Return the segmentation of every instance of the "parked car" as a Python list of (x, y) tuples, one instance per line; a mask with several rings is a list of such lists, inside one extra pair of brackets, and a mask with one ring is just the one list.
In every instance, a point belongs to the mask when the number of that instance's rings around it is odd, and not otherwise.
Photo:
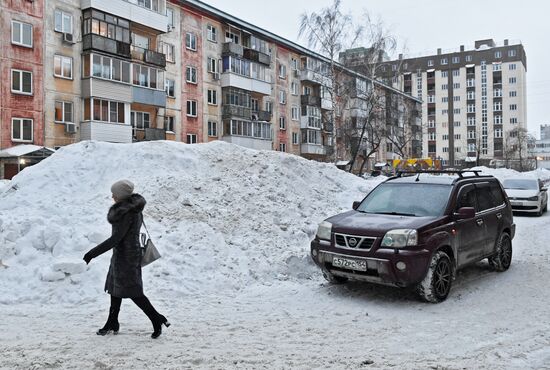
[(506, 193), (510, 201), (513, 211), (535, 213), (540, 216), (547, 211), (548, 199), (547, 188), (543, 186), (542, 181), (536, 178), (510, 178), (503, 181), (503, 185)]
[(422, 299), (429, 302), (440, 302), (447, 298), (457, 270), (486, 258), (495, 270), (504, 271), (509, 268), (512, 258), (512, 241), (515, 231), (511, 206), (499, 181), (491, 176), (481, 176), (478, 171), (467, 177), (465, 171), (456, 171), (456, 176), (451, 176), (445, 171), (420, 171), (411, 176), (399, 174), (378, 185), (362, 201), (353, 203), (353, 210), (329, 218), (320, 223), (315, 239), (311, 243), (311, 256), (329, 283), (343, 283), (349, 279), (400, 287), (414, 286)]

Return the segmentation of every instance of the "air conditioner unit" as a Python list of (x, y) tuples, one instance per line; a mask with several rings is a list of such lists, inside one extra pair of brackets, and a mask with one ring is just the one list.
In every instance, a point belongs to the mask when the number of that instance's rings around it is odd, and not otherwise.
[(168, 24), (167, 27), (167, 32), (169, 32), (173, 30), (174, 29), (174, 25)]
[(218, 80), (220, 79), (220, 75), (219, 72), (214, 72), (213, 75), (214, 80)]
[(70, 133), (72, 134), (76, 133), (76, 124), (74, 123), (65, 123), (65, 131), (66, 133)]
[(66, 43), (70, 44), (74, 44), (73, 38), (73, 34), (71, 33), (63, 33), (63, 41)]

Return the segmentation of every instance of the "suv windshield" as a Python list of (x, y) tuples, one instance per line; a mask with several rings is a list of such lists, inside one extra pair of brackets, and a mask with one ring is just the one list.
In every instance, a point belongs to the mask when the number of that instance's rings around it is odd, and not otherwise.
[(537, 190), (539, 189), (539, 185), (537, 180), (535, 179), (507, 179), (503, 181), (503, 185), (505, 189), (531, 190)]
[(443, 214), (448, 201), (452, 186), (448, 185), (432, 184), (393, 183), (389, 182), (380, 185), (374, 189), (360, 205), (357, 209), (357, 211), (368, 213), (387, 214), (418, 216), (439, 216)]

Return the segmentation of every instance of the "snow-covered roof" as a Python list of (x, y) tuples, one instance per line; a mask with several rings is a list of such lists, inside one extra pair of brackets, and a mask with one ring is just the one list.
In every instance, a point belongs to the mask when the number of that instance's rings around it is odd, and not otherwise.
[(343, 161), (337, 161), (336, 164), (338, 166), (344, 166), (349, 164), (349, 161), (345, 161), (341, 160)]
[(382, 167), (389, 166), (389, 164), (384, 162), (378, 162), (380, 163), (376, 163), (375, 166), (376, 167)]
[(465, 162), (476, 162), (477, 158), (475, 157), (466, 157), (465, 160)]
[(23, 144), (12, 147), (0, 151), (0, 158), (19, 157), (38, 151), (43, 149), (49, 151), (54, 152), (55, 150), (50, 148), (29, 144)]

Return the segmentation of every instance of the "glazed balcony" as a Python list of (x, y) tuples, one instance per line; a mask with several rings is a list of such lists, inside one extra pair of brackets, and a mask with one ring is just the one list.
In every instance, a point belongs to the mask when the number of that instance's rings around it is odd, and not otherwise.
[(245, 48), (243, 54), (244, 58), (269, 66), (271, 63), (271, 56), (257, 50)]
[(126, 58), (131, 58), (131, 45), (123, 42), (112, 39), (95, 34), (87, 34), (82, 37), (83, 51), (94, 50), (104, 52), (121, 57)]
[(80, 140), (93, 140), (117, 143), (132, 143), (132, 126), (127, 124), (111, 123), (96, 121), (87, 121), (85, 122), (81, 122), (80, 127)]

